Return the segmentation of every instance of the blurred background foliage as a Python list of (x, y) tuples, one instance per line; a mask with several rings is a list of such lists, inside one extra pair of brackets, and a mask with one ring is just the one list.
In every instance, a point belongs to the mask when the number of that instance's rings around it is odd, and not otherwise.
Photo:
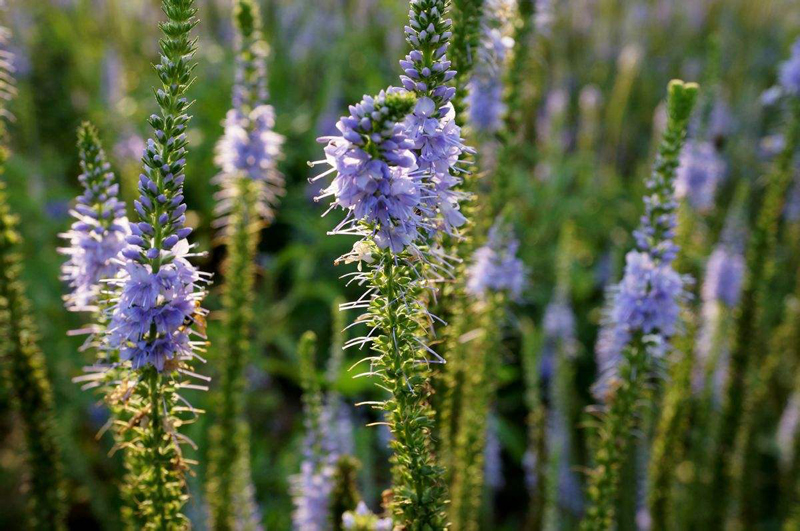
[[(569, 0), (539, 0), (530, 61), (521, 65), (525, 112), (537, 131), (517, 149), (503, 151), (495, 144), (485, 143), (483, 157), (492, 157), (510, 192), (506, 211), (515, 222), (531, 281), (525, 297), (512, 313), (539, 321), (555, 286), (557, 242), (566, 223), (574, 233), (569, 271), (581, 347), (576, 367), (582, 407), (592, 403), (588, 389), (595, 376), (593, 350), (606, 284), (616, 281), (642, 207), (641, 198), (663, 112), (660, 106), (668, 80), (675, 77), (701, 82), (704, 90), (702, 112), (708, 116), (708, 132), (725, 157), (728, 171), (716, 205), (699, 226), (694, 267), (700, 271), (710, 243), (716, 241), (737, 183), (746, 182), (754, 198), (760, 193), (760, 177), (773, 150), (778, 111), (762, 104), (760, 95), (775, 83), (776, 70), (800, 29), (800, 11), (791, 0)], [(20, 95), (13, 104), (12, 155), (6, 176), (13, 210), (20, 216), (25, 243), (25, 276), (56, 394), (57, 422), (69, 484), (69, 522), (72, 529), (117, 529), (119, 501), (115, 483), (122, 476), (119, 455), (113, 455), (110, 436), (95, 437), (108, 418), (95, 395), (70, 382), (92, 358), (67, 331), (81, 327), (81, 317), (63, 310), (58, 236), (69, 226), (68, 210), (79, 189), (75, 130), (82, 119), (96, 123), (116, 171), (122, 176), (124, 199), (133, 199), (148, 116), (155, 110), (151, 91), (160, 13), (158, 0), (11, 0), (5, 16), (12, 33)], [(352, 244), (346, 238), (325, 236), (337, 216), (321, 217), (325, 207), (314, 203), (308, 161), (322, 157), (316, 138), (329, 132), (348, 104), (399, 80), (397, 62), (406, 51), (402, 33), (408, 11), (405, 0), (263, 0), (262, 11), (271, 52), (268, 69), (271, 101), (277, 112), (277, 131), (287, 137), (280, 169), (287, 177), (287, 191), (272, 226), (265, 230), (260, 247), (254, 363), (248, 370), (248, 414), (252, 425), (253, 478), (267, 529), (289, 529), (291, 508), (287, 478), (299, 469), (301, 426), (296, 338), (312, 328), (321, 339), (319, 366), (324, 367), (333, 303), (338, 296), (357, 297), (357, 288), (345, 289), (332, 262)], [(234, 71), (229, 0), (197, 0), (200, 22), (197, 79), (189, 94), (196, 100), (190, 129), (186, 195), (196, 243), (208, 254), (198, 264), (206, 271), (217, 272), (223, 255), (211, 226), (215, 190), (213, 152), (230, 99)], [(504, 483), (493, 495), (495, 528), (520, 529), (527, 510), (522, 459), (527, 444), (517, 326), (512, 322), (503, 351), (494, 354), (501, 366), (497, 409)], [(21, 434), (10, 412), (8, 391), (0, 389), (0, 529), (19, 529), (23, 520)], [(352, 408), (357, 427), (357, 454), (364, 464), (359, 480), (365, 498), (374, 509), (388, 481), (386, 432), (365, 427), (373, 412)], [(204, 528), (203, 478), (205, 419), (191, 427), (189, 434), (200, 446), (188, 512), (199, 530)], [(370, 382), (342, 373), (337, 385), (351, 404), (368, 398), (375, 391)], [(207, 306), (213, 311), (209, 334), (213, 344), (218, 298), (213, 288)], [(578, 447), (586, 464), (585, 430), (577, 430)], [(215, 352), (212, 346), (204, 373), (214, 376)], [(212, 394), (197, 392), (190, 399), (201, 408)]]

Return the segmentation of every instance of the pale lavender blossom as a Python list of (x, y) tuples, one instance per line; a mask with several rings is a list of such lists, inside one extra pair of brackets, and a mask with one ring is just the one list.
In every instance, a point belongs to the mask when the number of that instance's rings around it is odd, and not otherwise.
[(392, 519), (390, 517), (380, 518), (373, 514), (364, 502), (360, 501), (354, 511), (348, 511), (343, 514), (342, 519), (342, 525), (345, 530), (360, 530), (383, 531), (390, 531), (393, 527)]
[[(112, 284), (119, 289), (119, 295), (111, 313), (111, 321), (108, 328), (108, 347), (119, 350), (121, 360), (130, 361), (133, 370), (152, 365), (158, 370), (174, 369), (179, 360), (191, 360), (198, 345), (191, 340), (190, 333), (202, 334), (202, 329), (195, 330), (187, 325), (195, 322), (196, 316), (204, 313), (198, 306), (205, 293), (202, 285), (208, 280), (187, 259), (192, 256), (191, 247), (186, 239), (192, 230), (184, 225), (186, 221), (183, 189), (185, 158), (179, 158), (168, 165), (162, 158), (162, 148), (151, 139), (143, 156), (146, 174), (140, 174), (139, 185), (140, 195), (134, 206), (142, 221), (130, 224), (131, 234), (125, 239), (128, 245), (122, 252), (124, 266)], [(185, 135), (180, 133), (170, 145), (172, 156), (181, 157), (185, 150)], [(157, 138), (165, 138), (164, 132), (157, 128), (156, 133)], [(154, 115), (150, 120), (160, 126), (160, 118)], [(162, 188), (157, 187), (154, 178), (162, 182)]]
[(330, 528), (329, 515), (330, 496), (333, 486), (334, 467), (329, 464), (320, 467), (311, 460), (304, 460), (301, 465), (301, 470), (299, 474), (291, 478), (291, 487), (295, 509), (292, 515), (293, 528), (297, 530), (310, 531), (324, 531)]
[(336, 125), (342, 136), (323, 137), (318, 140), (327, 143), (325, 149), (326, 159), (312, 164), (327, 163), (331, 168), (314, 179), (318, 179), (332, 173), (336, 174), (333, 181), (316, 200), (333, 196), (333, 207), (343, 208), (348, 214), (334, 231), (347, 234), (360, 234), (359, 223), (367, 224), (376, 244), (381, 248), (388, 248), (395, 252), (399, 252), (416, 241), (423, 229), (431, 229), (430, 212), (424, 208), (425, 183), (422, 175), (417, 171), (417, 160), (413, 151), (414, 143), (408, 136), (406, 127), (401, 123), (393, 122), (388, 117), (390, 110), (385, 101), (394, 95), (402, 96), (402, 90), (391, 89), (375, 97), (367, 96), (358, 104), (350, 107), (350, 115), (341, 118)]
[(782, 465), (786, 468), (796, 458), (795, 451), (798, 436), (800, 436), (800, 392), (794, 392), (790, 397), (788, 402), (779, 420), (776, 437)]
[(277, 162), (280, 158), (284, 137), (274, 131), (275, 121), (275, 114), (272, 106), (264, 104), (250, 110), (234, 108), (228, 111), (224, 124), (224, 133), (216, 147), (215, 163), (221, 168), (221, 174), (217, 179), (223, 186), (218, 198), (218, 214), (224, 214), (230, 210), (236, 193), (233, 181), (242, 176), (260, 182), (259, 213), (265, 219), (272, 219), (273, 209), (284, 188), (284, 178), (277, 168)]
[(69, 231), (62, 235), (69, 243), (68, 247), (59, 250), (70, 258), (62, 267), (62, 279), (68, 283), (71, 293), (65, 297), (66, 307), (73, 311), (85, 311), (93, 308), (98, 302), (98, 298), (105, 287), (103, 281), (115, 277), (120, 268), (119, 254), (126, 245), (125, 237), (130, 233), (128, 220), (125, 216), (125, 204), (118, 199), (119, 188), (102, 149), (89, 153), (82, 149), (81, 167), (83, 171), (78, 178), (84, 189), (83, 194), (78, 197), (74, 209), (69, 212), (76, 219)]
[(676, 173), (675, 191), (676, 197), (688, 200), (693, 207), (700, 211), (708, 210), (713, 204), (717, 186), (724, 176), (725, 170), (725, 165), (715, 148), (708, 142), (688, 142), (681, 154), (680, 163)]
[(525, 286), (526, 280), (526, 271), (522, 261), (518, 258), (519, 242), (514, 235), (510, 227), (498, 220), (489, 231), (488, 240), (486, 244), (475, 251), (472, 257), (472, 262), (467, 271), (467, 292), (474, 297), (483, 298), (490, 292), (507, 292), (512, 299), (519, 299)]
[(504, 8), (501, 2), (488, 2), (484, 7), (484, 18), (482, 26), (482, 37), (472, 76), (467, 87), (468, 91), (466, 102), (469, 113), (469, 122), (476, 131), (486, 134), (496, 133), (502, 125), (502, 119), (505, 112), (505, 105), (503, 101), (503, 79), (505, 62), (509, 51), (513, 45), (513, 39), (503, 33), (502, 27), (494, 27), (495, 20), (501, 14), (497, 11)]
[(782, 64), (779, 73), (779, 81), (785, 92), (794, 95), (800, 95), (800, 38), (793, 44), (790, 58)]
[(708, 259), (702, 295), (704, 301), (719, 301), (731, 308), (737, 304), (740, 296), (745, 267), (743, 255), (724, 245), (719, 245)]
[(502, 448), (498, 433), (499, 425), (496, 414), (492, 411), (487, 418), (486, 435), (484, 450), (484, 472), (485, 482), (488, 487), (496, 491), (502, 488), (505, 484), (505, 480), (502, 467)]

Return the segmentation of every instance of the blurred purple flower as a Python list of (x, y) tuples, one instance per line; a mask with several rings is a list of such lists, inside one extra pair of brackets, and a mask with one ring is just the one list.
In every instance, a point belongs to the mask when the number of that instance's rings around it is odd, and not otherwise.
[(526, 272), (523, 263), (517, 256), (519, 244), (510, 227), (497, 220), (490, 230), (487, 243), (475, 251), (472, 257), (472, 264), (468, 267), (467, 292), (475, 297), (482, 298), (490, 291), (498, 292), (503, 291), (507, 292), (512, 299), (519, 299), (525, 286), (526, 280)]
[(713, 204), (715, 194), (718, 184), (724, 176), (725, 170), (725, 165), (715, 148), (708, 142), (688, 142), (681, 154), (680, 163), (676, 173), (675, 192), (677, 198), (687, 199), (694, 208), (700, 211), (708, 210)]

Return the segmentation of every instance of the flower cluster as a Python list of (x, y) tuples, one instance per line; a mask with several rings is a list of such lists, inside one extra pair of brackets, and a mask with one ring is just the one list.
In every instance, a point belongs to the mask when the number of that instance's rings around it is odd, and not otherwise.
[(353, 233), (353, 227), (359, 235), (362, 223), (367, 225), (379, 248), (398, 252), (414, 242), (427, 222), (422, 203), (424, 185), (419, 174), (413, 171), (417, 168), (416, 158), (411, 150), (413, 145), (406, 135), (405, 127), (399, 122), (411, 109), (414, 104), (413, 95), (397, 89), (389, 89), (373, 97), (367, 96), (358, 104), (350, 107), (350, 115), (341, 118), (336, 127), (343, 135), (335, 137), (323, 137), (319, 140), (328, 144), (325, 148), (326, 161), (332, 168), (314, 179), (336, 172), (333, 181), (316, 200), (334, 195), (334, 205), (346, 209), (347, 215), (334, 232)]
[(736, 305), (740, 297), (745, 267), (743, 256), (724, 245), (719, 245), (708, 259), (705, 280), (703, 286), (702, 295), (704, 301), (719, 301), (731, 308)]
[(680, 165), (677, 169), (675, 187), (676, 198), (686, 198), (694, 208), (700, 211), (705, 211), (713, 205), (714, 197), (718, 184), (724, 175), (725, 165), (714, 147), (708, 142), (691, 142), (686, 145), (680, 157)]
[(283, 191), (284, 179), (275, 166), (281, 155), (281, 149), (284, 139), (282, 135), (274, 132), (275, 114), (273, 107), (262, 103), (251, 110), (239, 108), (229, 109), (224, 124), (224, 134), (217, 145), (215, 163), (222, 169), (218, 181), (223, 186), (218, 198), (218, 214), (224, 214), (230, 211), (235, 193), (233, 189), (236, 179), (244, 177), (260, 183), (258, 208), (263, 219), (270, 219), (273, 215), (272, 208)]
[(438, 230), (452, 235), (466, 220), (459, 210), (459, 202), (466, 196), (455, 189), (462, 181), (457, 175), (463, 171), (458, 165), (463, 153), (472, 153), (471, 149), (464, 145), (460, 128), (455, 122), (455, 112), (451, 101), (457, 90), (447, 84), (457, 75), (446, 55), (452, 33), (450, 29), (451, 21), (444, 18), (447, 2), (443, 0), (413, 0), (409, 14), (409, 25), (405, 27), (406, 39), (413, 49), (400, 63), (405, 73), (399, 77), (404, 88), (417, 95), (418, 101), (413, 113), (406, 120), (406, 135), (413, 144), (412, 148), (417, 157), (418, 173), (424, 174), (428, 189), (422, 201), (429, 212), (428, 216), (435, 221), (429, 228), (430, 232)]
[(509, 24), (504, 24), (504, 19), (509, 17), (505, 13), (512, 11), (511, 6), (515, 2), (507, 0), (497, 0), (485, 3), (482, 25), (482, 37), (473, 74), (468, 85), (467, 106), (469, 110), (469, 122), (479, 133), (495, 133), (500, 129), (505, 108), (503, 100), (503, 68), (510, 50), (514, 44), (513, 38), (509, 35), (511, 28)]
[(596, 347), (597, 362), (601, 376), (594, 388), (596, 395), (603, 396), (610, 380), (614, 375), (624, 348), (630, 341), (634, 332), (640, 332), (645, 335), (658, 334), (659, 338), (654, 340), (656, 348), (650, 349), (653, 354), (663, 353), (664, 348), (663, 339), (668, 339), (674, 334), (680, 310), (680, 304), (687, 296), (683, 286), (687, 280), (674, 271), (671, 264), (654, 261), (649, 254), (631, 250), (626, 256), (626, 266), (622, 281), (612, 289), (611, 304), (604, 317), (604, 326), (601, 330)]
[(472, 262), (467, 271), (468, 277), (466, 286), (469, 294), (481, 298), (486, 296), (489, 291), (506, 292), (514, 299), (518, 299), (521, 295), (526, 283), (526, 273), (523, 263), (517, 256), (519, 248), (519, 242), (509, 227), (498, 221), (490, 228), (487, 244), (477, 249), (473, 255)]
[[(192, 331), (202, 336), (200, 327), (193, 330), (190, 325), (202, 320), (204, 312), (198, 308), (205, 292), (201, 287), (206, 278), (188, 261), (191, 247), (186, 239), (192, 231), (185, 226), (186, 219), (183, 189), (186, 141), (184, 131), (188, 117), (182, 113), (168, 121), (156, 115), (151, 117), (158, 141), (149, 139), (144, 156), (145, 171), (139, 178), (139, 199), (133, 202), (141, 221), (130, 225), (131, 233), (126, 239), (128, 246), (121, 252), (125, 260), (124, 269), (114, 282), (121, 290), (113, 310), (108, 339), (109, 347), (120, 350), (120, 360), (131, 361), (134, 370), (151, 364), (160, 371), (175, 369), (177, 361), (192, 358), (194, 345), (190, 338)], [(188, 103), (185, 99), (177, 104), (182, 110)]]
[(790, 58), (782, 64), (779, 74), (780, 84), (786, 92), (792, 95), (800, 95), (800, 38), (792, 47), (792, 53)]
[(62, 277), (69, 285), (71, 293), (65, 297), (67, 308), (74, 311), (84, 311), (96, 305), (102, 288), (101, 282), (116, 276), (120, 263), (117, 259), (125, 244), (125, 239), (130, 231), (125, 213), (125, 204), (118, 199), (119, 186), (102, 150), (94, 127), (87, 123), (79, 129), (80, 164), (82, 171), (79, 180), (85, 191), (77, 199), (75, 207), (71, 212), (75, 220), (70, 229), (63, 237), (69, 241), (69, 247), (60, 250), (70, 258), (62, 267)]

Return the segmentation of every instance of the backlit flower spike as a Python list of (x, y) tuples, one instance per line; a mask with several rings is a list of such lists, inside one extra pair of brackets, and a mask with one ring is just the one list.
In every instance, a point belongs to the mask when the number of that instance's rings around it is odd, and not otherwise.
[(302, 336), (298, 345), (299, 368), (303, 390), (303, 411), (305, 432), (303, 442), (303, 456), (300, 472), (291, 479), (292, 496), (295, 507), (292, 517), (294, 530), (324, 531), (330, 528), (330, 501), (333, 484), (334, 465), (337, 457), (326, 452), (326, 441), (330, 439), (329, 424), (324, 417), (324, 405), (314, 360), (316, 355), (316, 335), (309, 331)]
[(409, 15), (409, 25), (405, 27), (406, 39), (413, 49), (400, 63), (404, 73), (400, 76), (402, 87), (417, 95), (417, 103), (412, 114), (408, 116), (406, 123), (406, 134), (413, 144), (419, 174), (423, 174), (428, 192), (422, 199), (430, 218), (434, 221), (428, 229), (431, 233), (441, 231), (452, 235), (466, 220), (460, 211), (459, 202), (467, 197), (456, 189), (461, 182), (460, 174), (466, 170), (458, 164), (464, 153), (473, 153), (472, 149), (464, 145), (460, 128), (455, 122), (455, 112), (451, 101), (457, 90), (449, 84), (456, 74), (446, 56), (452, 35), (450, 19), (445, 18), (448, 2), (444, 0), (412, 0)]
[(701, 212), (708, 211), (713, 205), (716, 191), (718, 186), (724, 177), (726, 168), (724, 162), (713, 145), (707, 142), (688, 142), (681, 154), (675, 185), (676, 198), (686, 199), (692, 207)]
[(320, 138), (320, 142), (328, 143), (325, 148), (326, 160), (312, 164), (327, 163), (332, 168), (314, 179), (335, 173), (333, 180), (316, 200), (333, 196), (333, 206), (346, 210), (347, 216), (332, 232), (342, 234), (363, 234), (365, 229), (380, 249), (388, 249), (397, 254), (409, 246), (415, 246), (423, 229), (430, 228), (430, 220), (421, 204), (426, 193), (422, 178), (413, 172), (417, 167), (411, 143), (401, 122), (415, 105), (414, 95), (399, 89), (389, 89), (373, 97), (367, 96), (358, 104), (350, 107), (350, 115), (341, 118), (336, 125), (342, 136)]
[(674, 80), (668, 86), (667, 123), (644, 198), (645, 210), (639, 229), (634, 233), (637, 249), (627, 253), (625, 271), (621, 282), (610, 294), (610, 302), (597, 346), (599, 380), (592, 391), (606, 405), (600, 419), (595, 456), (595, 468), (590, 472), (588, 489), (589, 507), (580, 528), (584, 531), (605, 530), (614, 527), (616, 521), (615, 508), (621, 468), (636, 426), (636, 414), (647, 375), (654, 374), (658, 361), (669, 351), (669, 342), (677, 327), (680, 304), (687, 297), (684, 287), (686, 280), (674, 270), (672, 264), (678, 252), (674, 239), (676, 223), (675, 175), (687, 131), (688, 121), (697, 98), (698, 88), (696, 84)]
[(466, 287), (469, 294), (477, 298), (485, 298), (489, 292), (505, 292), (513, 299), (519, 299), (524, 289), (527, 275), (524, 265), (518, 256), (519, 242), (508, 225), (498, 218), (490, 230), (487, 243), (475, 251), (472, 262), (467, 271), (468, 276)]
[(228, 111), (224, 123), (224, 133), (216, 147), (215, 162), (221, 171), (215, 182), (222, 187), (217, 196), (217, 226), (228, 227), (231, 213), (244, 193), (257, 196), (256, 208), (261, 219), (268, 222), (274, 217), (274, 209), (284, 192), (284, 178), (277, 168), (277, 163), (282, 157), (283, 136), (275, 132), (275, 110), (267, 102), (266, 58), (268, 47), (262, 36), (259, 10), (256, 3), (251, 0), (238, 0), (235, 7), (235, 18), (237, 29), (236, 79), (233, 94), (233, 108)]
[(143, 157), (144, 169), (138, 184), (139, 198), (133, 202), (139, 222), (131, 223), (131, 235), (126, 238), (128, 245), (122, 252), (125, 261), (123, 274), (114, 282), (122, 288), (119, 299), (113, 309), (108, 340), (110, 348), (119, 349), (121, 361), (130, 361), (134, 371), (152, 365), (160, 372), (177, 370), (181, 362), (193, 359), (196, 345), (191, 336), (203, 339), (204, 333), (202, 323), (205, 313), (199, 306), (205, 294), (203, 285), (208, 279), (187, 260), (193, 255), (187, 239), (192, 230), (186, 226), (186, 206), (183, 193), (187, 147), (186, 128), (190, 118), (186, 111), (191, 103), (184, 95), (192, 81), (190, 61), (195, 49), (195, 41), (188, 35), (195, 23), (193, 0), (164, 0), (164, 10), (171, 19), (160, 27), (167, 37), (161, 41), (162, 57), (155, 67), (163, 86), (155, 92), (162, 114), (150, 116), (150, 123), (155, 131), (154, 138), (148, 139)]
[(467, 87), (468, 93), (466, 100), (469, 116), (469, 123), (478, 133), (491, 134), (498, 132), (503, 125), (503, 120), (506, 108), (503, 98), (505, 68), (509, 53), (514, 44), (512, 34), (514, 29), (511, 22), (516, 11), (516, 0), (491, 0), (485, 2), (483, 7), (482, 36), (472, 76)]
[(114, 278), (120, 268), (119, 254), (126, 245), (125, 239), (130, 233), (128, 221), (125, 215), (125, 204), (118, 199), (119, 185), (113, 173), (98, 139), (96, 129), (90, 123), (83, 123), (78, 132), (78, 145), (82, 174), (78, 177), (84, 191), (77, 199), (71, 214), (75, 219), (70, 230), (62, 236), (69, 242), (69, 246), (59, 250), (69, 258), (62, 268), (62, 278), (67, 282), (71, 292), (65, 296), (65, 306), (72, 311), (94, 311), (101, 293), (107, 287), (102, 281)]

